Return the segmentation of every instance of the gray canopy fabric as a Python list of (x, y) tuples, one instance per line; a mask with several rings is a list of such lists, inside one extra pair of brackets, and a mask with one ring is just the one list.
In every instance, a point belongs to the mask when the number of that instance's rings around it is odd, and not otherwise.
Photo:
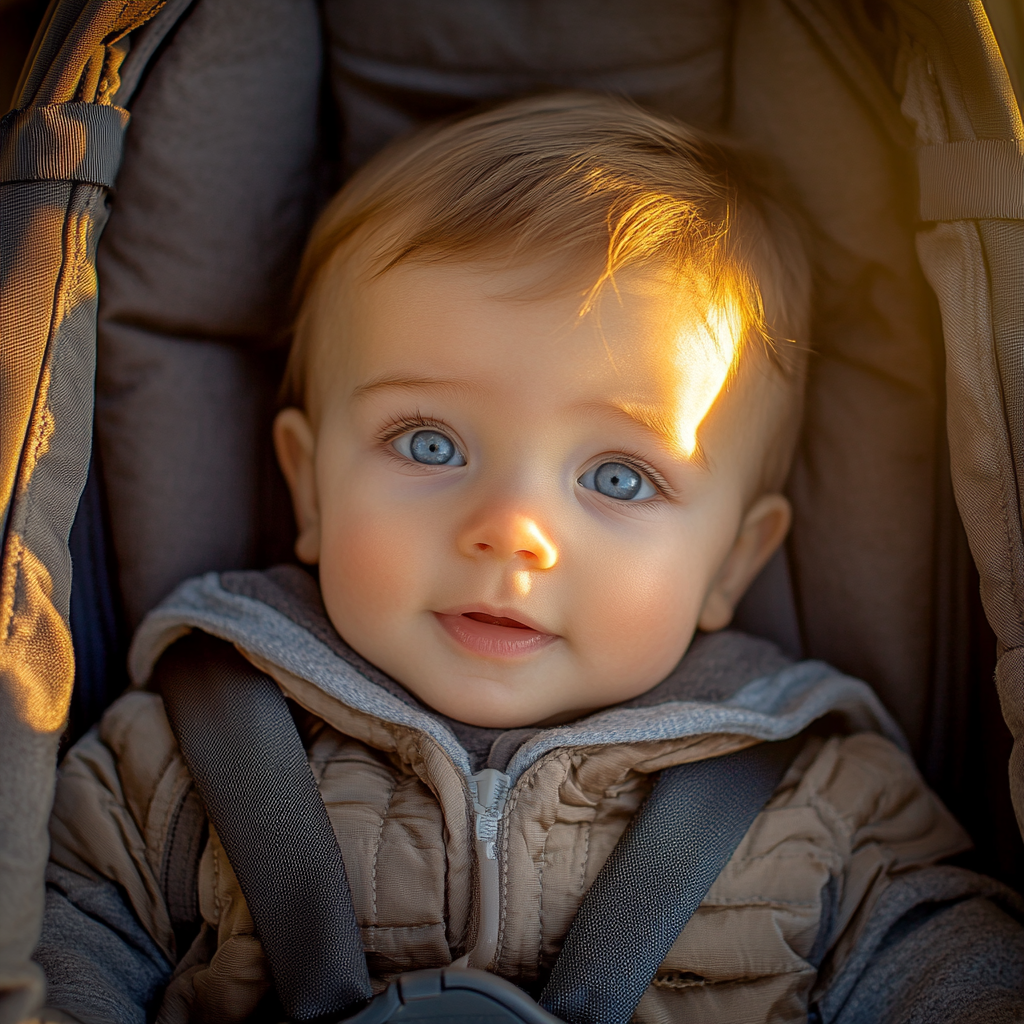
[(74, 664), (68, 622), (71, 571), (67, 540), (88, 467), (92, 419), (96, 304), (95, 245), (107, 217), (106, 194), (117, 172), (126, 112), (112, 105), (125, 48), (121, 39), (151, 16), (157, 4), (94, 3), (87, 5), (68, 4), (52, 12), (50, 32), (38, 48), (34, 68), (25, 80), (18, 112), (4, 119), (2, 136), (0, 271), (0, 503), (4, 553), (0, 570), (0, 777), (4, 778), (0, 809), (0, 1017), (14, 1022), (30, 1014), (42, 997), (41, 973), (29, 960), (41, 919), (48, 809), (52, 796), (56, 751), (71, 691)]
[(970, 575), (959, 519), (978, 570), (985, 610), (1000, 647), (996, 686), (1015, 742), (1009, 776), (1019, 820), (1024, 820), (1024, 543), (1019, 479), (1024, 467), (1024, 127), (994, 38), (979, 0), (891, 0), (890, 6), (823, 0), (742, 0), (738, 3), (552, 0), (541, 8), (492, 0), (194, 0), (61, 0), (53, 6), (0, 139), (0, 495), (3, 529), (0, 613), (0, 1022), (21, 1020), (41, 999), (41, 976), (28, 960), (39, 929), (49, 796), (73, 678), (68, 537), (89, 466), (93, 416), (123, 602), (133, 622), (187, 574), (263, 563), (289, 541), (265, 442), (291, 267), (311, 217), (337, 179), (401, 130), (476, 102), (535, 88), (568, 86), (626, 92), (646, 104), (746, 139), (781, 165), (809, 222), (816, 277), (814, 348), (805, 427), (790, 487), (797, 518), (788, 554), (761, 582), (760, 608), (747, 608), (748, 623), (796, 643), (782, 605), (792, 602), (804, 651), (870, 681), (903, 724), (920, 758), (941, 758), (963, 688), (989, 682), (972, 677), (968, 656)]

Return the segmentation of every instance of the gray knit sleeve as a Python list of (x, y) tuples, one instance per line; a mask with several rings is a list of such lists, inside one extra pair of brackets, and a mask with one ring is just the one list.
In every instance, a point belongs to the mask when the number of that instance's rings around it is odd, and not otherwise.
[(151, 1018), (173, 969), (137, 919), (116, 885), (109, 881), (88, 878), (52, 863), (48, 868), (46, 903), (42, 935), (33, 958), (42, 966), (47, 978), (47, 1005), (85, 1024), (144, 1024)]
[(914, 871), (896, 878), (879, 900), (853, 954), (810, 1013), (810, 1020), (830, 1024), (1007, 1024), (1024, 1020), (1024, 904), (1019, 896), (993, 880), (948, 866)]

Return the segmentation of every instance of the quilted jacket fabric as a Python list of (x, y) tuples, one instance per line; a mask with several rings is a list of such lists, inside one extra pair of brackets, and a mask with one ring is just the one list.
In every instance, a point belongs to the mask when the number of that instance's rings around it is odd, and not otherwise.
[[(497, 841), (501, 916), (494, 971), (532, 990), (546, 978), (577, 906), (662, 767), (723, 754), (762, 738), (801, 731), (811, 719), (831, 712), (840, 733), (813, 730), (793, 765), (668, 955), (635, 1017), (644, 1022), (691, 1019), (801, 1021), (855, 952), (881, 896), (898, 880), (968, 847), (968, 840), (898, 747), (886, 715), (865, 686), (812, 663), (790, 665), (767, 643), (735, 633), (703, 637), (669, 679), (639, 701), (554, 729), (530, 731), (501, 767), (511, 780)], [(267, 573), (212, 575), (184, 586), (140, 632), (132, 660), (140, 681), (163, 648), (190, 626), (231, 638), (298, 705), (297, 720), (343, 853), (375, 987), (381, 988), (400, 971), (448, 964), (471, 949), (482, 878), (475, 862), (469, 758), (455, 730), (347, 649), (318, 607), (315, 584), (297, 569)], [(118, 701), (64, 762), (51, 826), (53, 899), (75, 902), (69, 874), (116, 885), (164, 964), (162, 978), (148, 992), (157, 1021), (244, 1021), (264, 1010), (273, 983), (241, 891), (214, 831), (205, 840), (190, 821), (195, 794), (158, 695), (136, 690)], [(67, 961), (67, 943), (49, 931), (40, 950), (51, 981), (51, 1004), (83, 1019), (84, 979), (74, 984), (54, 966)]]

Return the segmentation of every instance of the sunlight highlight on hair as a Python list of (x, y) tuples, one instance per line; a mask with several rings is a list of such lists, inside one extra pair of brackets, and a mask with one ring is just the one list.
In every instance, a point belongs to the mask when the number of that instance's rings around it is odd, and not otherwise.
[(688, 457), (693, 456), (698, 447), (697, 433), (724, 387), (735, 362), (743, 329), (742, 317), (737, 302), (727, 298), (712, 305), (705, 318), (696, 322), (689, 320), (675, 337), (674, 367), (677, 372), (675, 391), (675, 430), (677, 447)]
[[(708, 325), (705, 336), (693, 339), (694, 354), (666, 353), (670, 365), (678, 363), (687, 382), (679, 396), (679, 448), (696, 453), (696, 432), (731, 372), (749, 354), (768, 357), (790, 384), (794, 425), (798, 422), (806, 347), (781, 343), (807, 337), (810, 277), (800, 232), (741, 150), (617, 98), (579, 93), (562, 93), (528, 97), (454, 121), (437, 124), (386, 148), (357, 171), (317, 220), (296, 279), (293, 341), (281, 394), (282, 402), (302, 407), (314, 398), (323, 376), (320, 365), (341, 342), (336, 326), (341, 269), (351, 265), (378, 276), (404, 261), (463, 263), (544, 270), (530, 287), (538, 296), (562, 289), (581, 295), (580, 318), (596, 310), (605, 291), (617, 296), (616, 276), (625, 272), (675, 276), (682, 296)], [(724, 294), (732, 297), (731, 313), (709, 313)], [(744, 334), (725, 322), (738, 316)]]

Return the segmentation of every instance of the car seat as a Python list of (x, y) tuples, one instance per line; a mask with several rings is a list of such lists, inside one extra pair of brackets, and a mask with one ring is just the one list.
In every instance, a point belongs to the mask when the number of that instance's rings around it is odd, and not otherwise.
[[(701, 126), (732, 132), (779, 163), (810, 226), (815, 280), (814, 345), (803, 434), (789, 486), (796, 520), (786, 554), (769, 565), (740, 610), (740, 625), (871, 682), (902, 725), (927, 776), (976, 835), (990, 870), (1011, 871), (1024, 802), (1024, 542), (1019, 481), (1024, 470), (1024, 129), (1011, 83), (980, 0), (635, 0), (548, 0), (543, 4), (487, 0), (53, 0), (0, 136), (0, 503), (4, 539), (0, 575), (0, 986), (0, 1020), (18, 1020), (38, 995), (39, 977), (29, 962), (41, 915), (46, 826), (56, 755), (71, 705), (75, 730), (85, 727), (120, 688), (126, 632), (181, 579), (204, 570), (261, 566), (289, 557), (290, 515), (268, 446), (293, 267), (312, 216), (345, 175), (402, 130), (480, 102), (541, 88), (571, 87), (619, 92)], [(997, 693), (1015, 748), (997, 716)]]

